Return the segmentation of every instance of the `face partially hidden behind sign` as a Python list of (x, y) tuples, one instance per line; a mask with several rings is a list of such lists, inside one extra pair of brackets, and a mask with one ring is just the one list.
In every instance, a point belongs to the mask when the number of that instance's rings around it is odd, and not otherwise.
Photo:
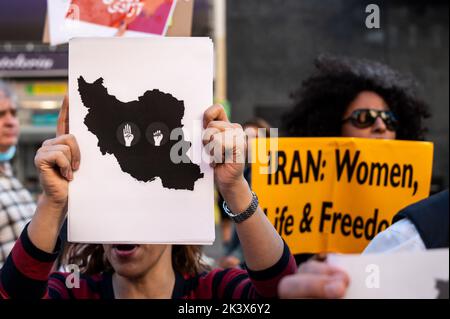
[[(280, 138), (278, 142), (278, 150), (269, 150), (270, 139), (261, 139), (254, 141), (255, 157), (256, 163), (252, 163), (252, 187), (259, 197), (261, 206), (272, 223), (288, 244), (294, 254), (303, 253), (335, 252), (340, 253), (360, 253), (375, 235), (389, 226), (394, 215), (402, 208), (427, 197), (429, 193), (432, 167), (433, 144), (425, 142), (395, 141), (349, 138)], [(267, 169), (268, 158), (270, 161), (270, 174), (263, 174)]]

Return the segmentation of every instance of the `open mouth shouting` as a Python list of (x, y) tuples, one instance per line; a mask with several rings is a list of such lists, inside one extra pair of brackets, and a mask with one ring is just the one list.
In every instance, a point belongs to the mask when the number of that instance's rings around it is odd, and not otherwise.
[(132, 244), (114, 244), (112, 247), (112, 252), (117, 256), (121, 258), (127, 258), (131, 257), (135, 254), (138, 249), (140, 245)]

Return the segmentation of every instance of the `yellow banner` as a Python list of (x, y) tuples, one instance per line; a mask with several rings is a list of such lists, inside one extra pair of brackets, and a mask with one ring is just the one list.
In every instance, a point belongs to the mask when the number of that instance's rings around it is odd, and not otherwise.
[(252, 144), (252, 187), (258, 196), (261, 207), (294, 254), (327, 252), (346, 253), (361, 253), (372, 238), (390, 225), (393, 217), (399, 210), (429, 196), (433, 154), (433, 144), (428, 142), (396, 141), (348, 138), (280, 138), (254, 140)]

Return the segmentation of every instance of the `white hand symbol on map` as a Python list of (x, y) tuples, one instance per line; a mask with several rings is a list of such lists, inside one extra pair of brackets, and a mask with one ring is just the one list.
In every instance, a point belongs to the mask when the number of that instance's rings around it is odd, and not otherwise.
[(153, 133), (153, 134), (155, 145), (156, 146), (160, 146), (161, 142), (163, 138), (163, 135), (160, 130), (157, 131)]
[(134, 138), (134, 135), (132, 134), (131, 127), (129, 124), (126, 124), (123, 130), (124, 138), (125, 142), (125, 146), (127, 147), (131, 147), (131, 144)]

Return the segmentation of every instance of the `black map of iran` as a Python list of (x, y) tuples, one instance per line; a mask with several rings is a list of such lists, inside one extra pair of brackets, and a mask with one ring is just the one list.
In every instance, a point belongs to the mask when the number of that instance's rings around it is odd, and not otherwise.
[(170, 140), (170, 132), (177, 128), (181, 128), (185, 109), (183, 101), (180, 101), (171, 95), (157, 90), (147, 91), (135, 101), (125, 102), (120, 101), (114, 96), (108, 94), (108, 90), (103, 84), (103, 77), (92, 83), (87, 83), (81, 75), (78, 79), (78, 88), (83, 104), (89, 110), (84, 122), (87, 127), (98, 139), (98, 146), (102, 154), (111, 154), (115, 156), (123, 172), (127, 173), (139, 181), (150, 182), (159, 177), (164, 188), (183, 190), (194, 190), (194, 185), (197, 180), (204, 177), (199, 166), (191, 162), (174, 163), (170, 157), (171, 148), (178, 143), (187, 143), (179, 150), (184, 150), (184, 154), (177, 154), (181, 157), (187, 158), (186, 151), (191, 147), (191, 143), (184, 140), (184, 136), (180, 135), (178, 140)]

